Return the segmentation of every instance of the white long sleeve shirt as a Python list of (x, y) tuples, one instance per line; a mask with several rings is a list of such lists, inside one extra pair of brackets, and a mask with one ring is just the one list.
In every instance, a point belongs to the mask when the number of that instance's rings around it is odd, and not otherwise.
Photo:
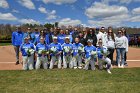
[(108, 40), (105, 42), (107, 42), (106, 46), (108, 47), (106, 48), (110, 48), (114, 49), (115, 47), (115, 42), (112, 38), (111, 36), (108, 36), (106, 40)]
[(128, 40), (126, 36), (122, 36), (120, 37), (116, 37), (115, 40), (115, 47), (118, 48), (125, 48), (127, 53), (128, 51)]

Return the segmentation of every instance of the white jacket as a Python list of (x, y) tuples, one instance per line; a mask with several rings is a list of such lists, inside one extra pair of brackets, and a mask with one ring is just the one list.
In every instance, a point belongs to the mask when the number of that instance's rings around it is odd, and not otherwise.
[(118, 48), (125, 48), (127, 53), (128, 51), (128, 40), (126, 36), (122, 36), (120, 37), (116, 37), (115, 40), (115, 47)]
[(96, 44), (98, 47), (98, 43), (99, 39), (102, 39), (102, 42), (105, 47), (106, 45), (106, 34), (105, 34), (101, 32), (100, 32), (96, 35), (97, 37), (97, 44)]
[(107, 39), (106, 43), (107, 42), (106, 46), (108, 47), (106, 48), (110, 48), (114, 49), (115, 47), (115, 43), (111, 36), (107, 37), (106, 41)]

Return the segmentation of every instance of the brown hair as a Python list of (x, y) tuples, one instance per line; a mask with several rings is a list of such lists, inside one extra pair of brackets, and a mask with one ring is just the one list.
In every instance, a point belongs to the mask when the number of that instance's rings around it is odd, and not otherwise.
[[(108, 29), (108, 34), (109, 33), (109, 31), (112, 31), (111, 36), (111, 37), (113, 40), (114, 42), (115, 40), (114, 33), (111, 29)], [(109, 39), (109, 35), (108, 35), (108, 39)]]

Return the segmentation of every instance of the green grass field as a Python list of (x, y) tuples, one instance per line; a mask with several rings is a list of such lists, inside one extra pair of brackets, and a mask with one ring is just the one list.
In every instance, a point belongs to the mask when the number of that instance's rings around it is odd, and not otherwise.
[(4, 46), (11, 45), (11, 43), (0, 43), (0, 46)]
[(140, 93), (140, 68), (133, 68), (131, 69), (113, 69), (112, 72), (113, 74), (111, 75), (109, 74), (105, 71), (98, 71), (100, 70), (92, 71), (78, 70), (66, 69), (60, 70), (56, 69), (52, 70), (43, 70), (35, 71), (37, 70), (31, 71), (0, 71), (0, 93)]

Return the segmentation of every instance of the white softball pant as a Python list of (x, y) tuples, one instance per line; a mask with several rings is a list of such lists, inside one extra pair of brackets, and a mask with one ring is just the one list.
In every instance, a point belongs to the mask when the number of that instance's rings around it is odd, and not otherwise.
[(62, 64), (61, 56), (52, 56), (51, 59), (50, 63), (50, 67), (48, 68), (53, 69), (54, 64), (57, 62), (58, 62), (57, 65), (60, 70), (61, 66), (61, 62)]
[(106, 63), (107, 65), (107, 69), (110, 69), (111, 65), (111, 61), (108, 57), (104, 57), (106, 58), (98, 59), (98, 61), (99, 69), (103, 69), (103, 64)]
[(81, 67), (82, 65), (82, 56), (78, 55), (77, 56), (73, 56), (73, 59), (74, 67), (77, 67), (77, 63), (78, 63), (78, 67)]
[(92, 59), (85, 59), (85, 65), (84, 69), (87, 70), (89, 69), (89, 63), (91, 66), (91, 70), (95, 70), (95, 63), (94, 58), (90, 58)]
[(35, 68), (33, 68), (34, 59), (34, 55), (29, 56), (31, 57), (26, 56), (22, 56), (23, 62), (23, 70), (29, 70), (27, 69), (31, 70)]
[(63, 68), (67, 68), (67, 64), (69, 64), (69, 68), (73, 68), (72, 56), (71, 55), (69, 56), (63, 56)]
[(48, 60), (47, 56), (43, 57), (44, 56), (40, 57), (37, 57), (37, 59), (35, 67), (36, 69), (40, 69), (41, 64), (42, 64), (44, 69), (47, 69), (48, 67)]

